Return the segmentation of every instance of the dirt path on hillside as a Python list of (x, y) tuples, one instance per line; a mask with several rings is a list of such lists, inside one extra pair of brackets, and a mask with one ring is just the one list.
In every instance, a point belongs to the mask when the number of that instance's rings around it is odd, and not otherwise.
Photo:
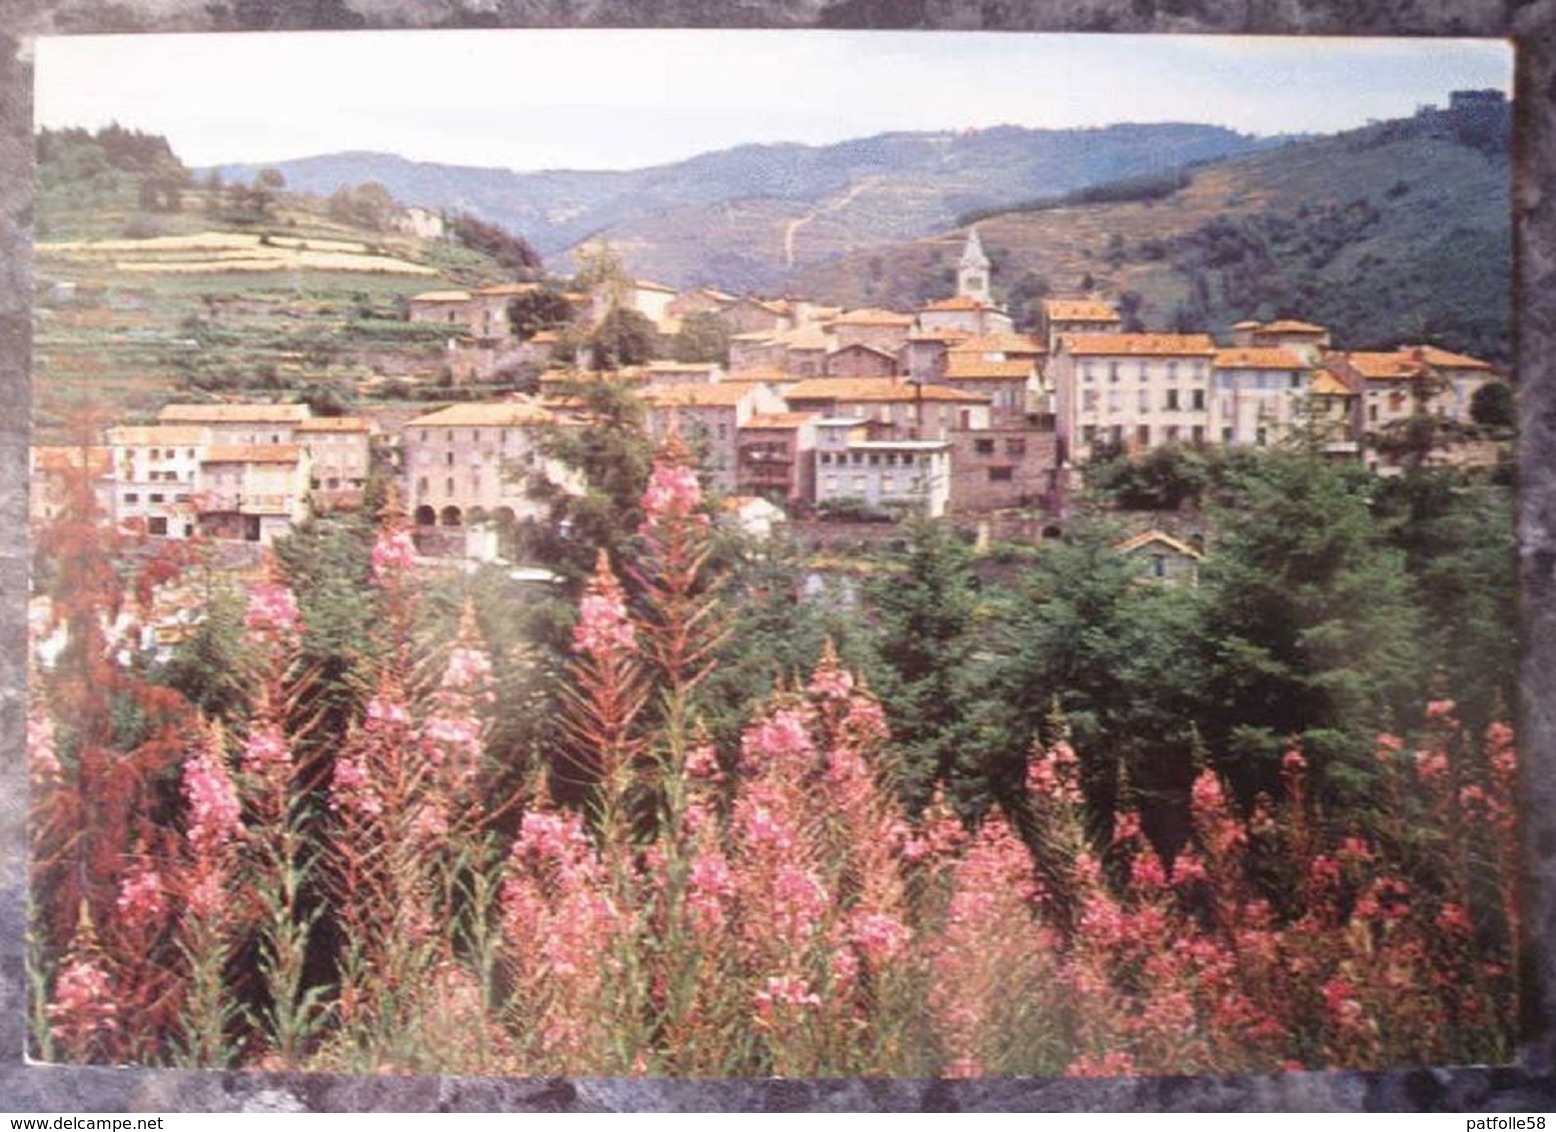
[(794, 248), (796, 234), (800, 228), (826, 213), (839, 211), (849, 204), (868, 188), (873, 187), (875, 180), (870, 178), (864, 178), (852, 185), (835, 199), (819, 205), (803, 216), (789, 221), (785, 227), (784, 238), (784, 254), (786, 267), (791, 268), (795, 266)]

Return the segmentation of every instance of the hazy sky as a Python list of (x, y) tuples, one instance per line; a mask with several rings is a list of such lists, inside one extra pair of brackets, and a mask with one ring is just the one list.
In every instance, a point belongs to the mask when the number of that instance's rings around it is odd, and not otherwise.
[(1423, 103), (1445, 103), (1448, 90), (1493, 87), (1511, 91), (1512, 49), (1501, 40), (1085, 36), (980, 33), (678, 30), (503, 30), (398, 32), (46, 37), (36, 41), (36, 121), (47, 126), (120, 124), (166, 135), (187, 165), (266, 161), (351, 149), (384, 150), (414, 159), (515, 168), (632, 168), (747, 142), (827, 142), (892, 130), (965, 129), (1009, 123), (1037, 127), (1093, 126), (1119, 122), (1196, 121), (1259, 134), (1338, 130), (1373, 119), (1408, 115)]

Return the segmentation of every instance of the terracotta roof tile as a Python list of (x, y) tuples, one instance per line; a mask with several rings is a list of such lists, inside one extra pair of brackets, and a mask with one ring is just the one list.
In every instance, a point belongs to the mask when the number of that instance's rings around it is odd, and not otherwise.
[(844, 312), (833, 319), (834, 325), (889, 326), (903, 327), (911, 326), (914, 320), (913, 316), (883, 309), (862, 308)]
[(641, 391), (641, 398), (651, 406), (662, 408), (675, 407), (734, 407), (746, 399), (758, 383), (738, 381), (725, 381), (710, 383), (683, 383), (650, 387)]
[(201, 464), (222, 463), (242, 463), (297, 464), (302, 453), (301, 446), (290, 444), (269, 445), (218, 445), (210, 447), (201, 458)]
[(193, 423), (297, 423), (312, 416), (311, 411), (306, 404), (255, 404), (171, 404), (164, 406), (158, 414), (158, 422), (164, 424)]
[(107, 434), (110, 444), (117, 446), (148, 446), (162, 445), (178, 447), (198, 446), (204, 444), (209, 437), (205, 428), (189, 425), (164, 425), (147, 426), (120, 426), (108, 429)]
[(407, 421), (405, 428), (469, 427), (522, 427), (543, 425), (552, 421), (552, 414), (538, 403), (527, 401), (506, 401), (500, 402), (466, 403), (455, 404)]
[(1066, 349), (1073, 355), (1106, 356), (1213, 356), (1218, 350), (1211, 338), (1204, 334), (1121, 334), (1082, 334), (1065, 336)]
[(1217, 350), (1213, 365), (1220, 369), (1253, 369), (1272, 370), (1276, 369), (1303, 370), (1313, 368), (1300, 357), (1291, 351), (1280, 347), (1235, 347)]
[(980, 357), (959, 357), (953, 354), (948, 358), (944, 377), (953, 380), (991, 380), (1028, 379), (1033, 376), (1034, 366), (1030, 360), (999, 361), (987, 361)]
[(965, 393), (944, 386), (920, 385), (897, 378), (818, 378), (800, 382), (782, 394), (789, 403), (808, 401), (908, 403), (930, 401), (970, 403), (989, 403), (986, 395)]
[(1408, 380), (1419, 376), (1422, 370), (1421, 363), (1398, 351), (1382, 352), (1359, 351), (1345, 354), (1344, 358), (1357, 373), (1369, 380)]
[(742, 430), (755, 429), (780, 430), (791, 430), (817, 419), (817, 413), (777, 413), (753, 415), (741, 426)]
[(1043, 309), (1049, 321), (1122, 322), (1121, 316), (1109, 305), (1099, 300), (1089, 299), (1052, 299), (1043, 301)]

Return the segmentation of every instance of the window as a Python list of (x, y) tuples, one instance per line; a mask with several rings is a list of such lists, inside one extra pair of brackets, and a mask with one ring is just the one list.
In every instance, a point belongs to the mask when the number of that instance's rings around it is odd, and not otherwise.
[(1235, 439), (1235, 431), (1233, 427), (1227, 426), (1222, 429), (1222, 442), (1229, 445), (1233, 443)]
[(1082, 368), (1082, 380), (1086, 382), (1092, 382), (1094, 379), (1094, 368), (1092, 362), (1085, 362)]
[(1138, 394), (1138, 411), (1145, 412), (1149, 411), (1149, 394), (1147, 390), (1141, 389)]
[(1006, 466), (1004, 467), (992, 467), (988, 469), (988, 479), (990, 483), (999, 482), (1013, 482), (1013, 468)]
[(1196, 446), (1204, 444), (1205, 436), (1205, 428), (1201, 425), (1193, 425), (1191, 434), (1192, 436), (1192, 441)]
[(149, 503), (163, 503), (165, 500), (165, 495), (159, 492), (149, 494), (148, 499)]
[(1098, 407), (1098, 393), (1094, 390), (1084, 391), (1082, 405), (1083, 411), (1090, 412), (1096, 411)]
[(1005, 445), (1005, 450), (1007, 457), (1014, 458), (1023, 458), (1026, 454), (1026, 440), (1023, 438), (1007, 438)]
[(1178, 426), (1167, 426), (1165, 430), (1165, 438), (1167, 443), (1174, 443), (1178, 441), (1180, 437), (1180, 430)]
[(1195, 389), (1191, 391), (1191, 408), (1195, 411), (1203, 411), (1205, 408), (1205, 391), (1202, 389)]
[(1109, 392), (1107, 405), (1109, 413), (1117, 413), (1121, 411), (1121, 394), (1115, 390)]
[(1139, 366), (1138, 376), (1140, 381), (1144, 382), (1148, 380), (1150, 375), (1149, 362), (1142, 360)]
[(819, 454), (819, 463), (823, 466), (829, 466), (832, 462), (832, 457), (830, 453), (823, 452)]
[(455, 462), (455, 457), (454, 452), (450, 450), (445, 453), (446, 465), (452, 467)]
[(123, 498), (124, 502), (128, 504), (139, 503), (139, 492), (125, 492)]
[(1151, 559), (1150, 572), (1152, 577), (1157, 578), (1165, 578), (1167, 575), (1167, 558), (1165, 554), (1151, 554)]
[(1120, 379), (1120, 367), (1118, 362), (1109, 362), (1109, 378), (1110, 382), (1117, 383)]
[(879, 466), (880, 462), (880, 455), (873, 452), (868, 454), (868, 464), (873, 467)]
[(1136, 438), (1140, 446), (1147, 447), (1150, 445), (1151, 437), (1150, 425), (1137, 425)]
[(445, 495), (452, 496), (455, 490), (453, 477), (447, 477), (445, 483)]
[(1178, 377), (1178, 371), (1179, 367), (1177, 361), (1168, 361), (1166, 369), (1168, 381), (1176, 381)]
[(154, 535), (165, 536), (168, 532), (168, 521), (166, 517), (158, 516), (153, 516), (148, 519), (148, 533)]
[(1303, 376), (1300, 371), (1294, 371), (1290, 374), (1289, 387), (1294, 390), (1298, 390), (1302, 388), (1303, 382), (1302, 378)]
[(1259, 427), (1256, 432), (1256, 444), (1261, 447), (1266, 446), (1268, 439), (1268, 430), (1264, 427)]
[(1177, 389), (1170, 389), (1166, 391), (1165, 402), (1165, 409), (1170, 411), (1180, 409), (1179, 392)]
[(1096, 426), (1092, 425), (1087, 425), (1082, 428), (1082, 443), (1088, 446), (1092, 445), (1095, 441), (1096, 431)]
[(995, 444), (992, 439), (980, 438), (975, 441), (975, 453), (981, 456), (990, 456), (994, 454), (995, 448)]

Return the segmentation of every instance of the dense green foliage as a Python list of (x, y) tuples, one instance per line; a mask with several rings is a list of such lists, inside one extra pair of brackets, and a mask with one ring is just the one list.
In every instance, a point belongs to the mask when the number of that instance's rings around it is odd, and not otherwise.
[(488, 256), (517, 278), (531, 278), (541, 271), (543, 263), (539, 253), (524, 239), (510, 233), (499, 225), (482, 220), (468, 213), (460, 213), (451, 220), (450, 230), (455, 239), (471, 250)]
[(1174, 169), (1125, 178), (1087, 186), (1058, 195), (1020, 202), (1013, 205), (976, 210), (957, 218), (957, 226), (966, 226), (991, 217), (1012, 213), (1037, 212), (1084, 204), (1157, 201), (1168, 198), (1191, 184), (1193, 175), (1188, 167)]

